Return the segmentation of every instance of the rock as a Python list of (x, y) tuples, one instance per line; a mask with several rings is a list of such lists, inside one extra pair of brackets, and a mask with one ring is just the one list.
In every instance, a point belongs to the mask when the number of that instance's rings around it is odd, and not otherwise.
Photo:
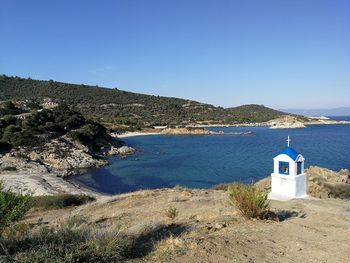
[(119, 148), (112, 146), (108, 152), (107, 153), (108, 156), (112, 156), (118, 154), (118, 150)]
[(184, 245), (184, 241), (180, 238), (179, 239), (178, 237), (173, 240), (174, 245), (178, 247), (182, 247)]
[(341, 169), (339, 172), (339, 173), (342, 178), (342, 182), (349, 184), (350, 184), (350, 171), (347, 169)]
[(4, 170), (11, 171), (7, 168), (12, 167), (14, 167), (16, 172), (21, 171), (25, 171), (30, 174), (33, 173), (47, 173), (48, 169), (43, 165), (37, 162), (30, 161), (29, 159), (15, 157), (7, 154), (1, 158), (0, 161), (0, 170)]
[(215, 226), (215, 230), (219, 230), (226, 227), (228, 226), (224, 223), (216, 223)]
[(30, 152), (28, 156), (30, 160), (36, 161), (41, 159), (39, 154), (34, 151)]
[(80, 143), (71, 140), (63, 136), (59, 138), (53, 140), (45, 144), (41, 147), (33, 148), (21, 148), (12, 153), (12, 155), (17, 156), (27, 156), (30, 161), (37, 162), (46, 165), (47, 167), (59, 170), (68, 170), (102, 166), (108, 163), (107, 161), (101, 158), (96, 155), (86, 146)]
[(117, 149), (117, 153), (121, 155), (128, 155), (133, 154), (137, 151), (133, 148), (128, 146), (123, 146)]
[(299, 121), (297, 118), (297, 117), (289, 115), (285, 115), (281, 117), (276, 119), (271, 120), (266, 123), (272, 129), (277, 129), (296, 128), (304, 128), (306, 127), (303, 122)]

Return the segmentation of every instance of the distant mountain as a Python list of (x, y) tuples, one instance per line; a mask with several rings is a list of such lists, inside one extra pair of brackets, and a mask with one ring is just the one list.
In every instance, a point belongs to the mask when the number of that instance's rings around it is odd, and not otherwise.
[(21, 77), (9, 77), (4, 75), (0, 75), (0, 101), (12, 100), (19, 101), (26, 101), (41, 103), (48, 100), (54, 103), (64, 103), (85, 115), (85, 116), (108, 125), (110, 127), (114, 126), (130, 128), (150, 127), (157, 125), (175, 125), (198, 124), (226, 124), (243, 123), (264, 122), (279, 117), (285, 113), (268, 108), (262, 105), (245, 105), (227, 109), (190, 100), (141, 94), (124, 91), (117, 89), (102, 88), (97, 86), (92, 86), (72, 84), (53, 81), (45, 81), (20, 78)]
[(338, 107), (340, 108), (326, 109), (284, 109), (280, 111), (291, 113), (294, 114), (298, 114), (308, 116), (350, 116), (350, 107)]

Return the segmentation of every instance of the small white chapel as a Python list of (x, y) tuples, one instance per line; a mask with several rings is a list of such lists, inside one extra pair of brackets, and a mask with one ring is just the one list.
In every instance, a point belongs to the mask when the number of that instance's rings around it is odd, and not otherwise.
[(276, 200), (285, 201), (295, 198), (303, 198), (307, 197), (307, 180), (306, 175), (304, 172), (304, 162), (305, 160), (303, 156), (290, 147), (291, 138), (288, 135), (287, 143), (287, 147), (281, 151), (278, 155), (273, 158), (274, 162), (274, 171), (271, 175), (271, 191), (268, 196), (268, 199)]

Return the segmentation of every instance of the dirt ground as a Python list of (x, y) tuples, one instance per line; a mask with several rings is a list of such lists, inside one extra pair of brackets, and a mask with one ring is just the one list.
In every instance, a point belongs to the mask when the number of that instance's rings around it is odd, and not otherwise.
[[(253, 221), (244, 219), (235, 208), (229, 202), (226, 191), (218, 190), (199, 190), (176, 188), (142, 191), (110, 197), (104, 197), (93, 203), (81, 207), (47, 211), (31, 211), (23, 221), (36, 225), (55, 225), (73, 217), (82, 218), (89, 224), (103, 228), (119, 228), (123, 233), (134, 237), (134, 250), (129, 262), (299, 262), (350, 262), (350, 202), (336, 199), (318, 199), (314, 198), (294, 200), (286, 202), (271, 201), (272, 210), (284, 216), (285, 220), (278, 222), (262, 220)], [(166, 212), (170, 207), (175, 207), (178, 214), (174, 219), (169, 218)]]

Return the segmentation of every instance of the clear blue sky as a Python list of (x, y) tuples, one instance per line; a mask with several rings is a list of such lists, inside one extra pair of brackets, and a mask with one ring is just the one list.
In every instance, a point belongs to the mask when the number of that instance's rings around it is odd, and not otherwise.
[(350, 105), (350, 0), (146, 0), (53, 0), (0, 0), (0, 74), (15, 75), (37, 79), (47, 79), (112, 87), (141, 93), (188, 98), (227, 107), (250, 103), (257, 103), (276, 108), (325, 108)]

